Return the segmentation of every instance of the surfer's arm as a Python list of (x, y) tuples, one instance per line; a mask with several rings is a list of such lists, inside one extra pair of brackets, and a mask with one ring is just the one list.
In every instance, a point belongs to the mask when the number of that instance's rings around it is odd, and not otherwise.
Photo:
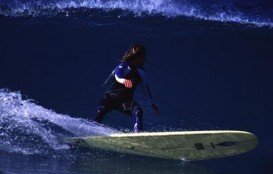
[(141, 84), (141, 89), (144, 95), (150, 104), (150, 105), (156, 114), (159, 115), (159, 110), (157, 106), (154, 101), (152, 96), (151, 93), (149, 86), (147, 82), (143, 81)]
[(123, 78), (125, 77), (124, 73), (125, 69), (129, 66), (127, 66), (123, 63), (122, 63), (118, 65), (114, 71), (114, 73), (116, 81), (120, 83), (125, 85), (125, 87), (130, 88), (132, 87), (132, 81), (128, 79)]
[(138, 71), (142, 79), (142, 81), (140, 85), (141, 86), (141, 90), (148, 101), (154, 110), (156, 110), (157, 114), (159, 112), (155, 103), (152, 96), (147, 80), (145, 72), (143, 69), (139, 69)]
[(143, 69), (138, 69), (138, 71), (142, 79), (142, 81), (140, 85), (141, 87), (141, 89), (144, 95), (150, 104), (150, 105), (156, 114), (159, 115), (159, 110), (157, 106), (154, 101), (152, 96), (151, 93), (146, 77), (146, 75)]
[(144, 82), (142, 82), (141, 85), (141, 90), (144, 95), (151, 105), (152, 104), (154, 103), (153, 98), (151, 94), (151, 93), (148, 83)]

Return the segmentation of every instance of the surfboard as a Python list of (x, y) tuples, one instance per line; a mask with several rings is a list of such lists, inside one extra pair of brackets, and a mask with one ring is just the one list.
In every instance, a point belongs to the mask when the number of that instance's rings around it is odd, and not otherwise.
[(135, 154), (138, 155), (154, 157), (187, 161), (205, 160), (208, 159), (219, 158), (236, 155), (244, 153), (256, 147), (258, 143), (258, 138), (252, 133), (243, 131), (225, 130), (212, 130), (208, 131), (191, 131), (169, 132), (155, 132), (133, 133), (126, 133), (112, 134), (105, 136), (95, 136), (79, 137), (67, 138), (70, 143), (89, 148), (101, 149), (123, 153)]

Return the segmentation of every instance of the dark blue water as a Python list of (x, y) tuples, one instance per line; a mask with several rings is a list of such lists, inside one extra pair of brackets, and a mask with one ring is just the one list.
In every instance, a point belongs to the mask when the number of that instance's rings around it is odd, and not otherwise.
[[(215, 173), (273, 173), (273, 143), (272, 139), (273, 103), (273, 4), (269, 1), (244, 0), (222, 1), (156, 1), (150, 0), (136, 1), (56, 0), (42, 1), (20, 0), (0, 0), (0, 134), (0, 171), (7, 173), (182, 173), (190, 174)], [(136, 99), (142, 105), (144, 112), (144, 131), (231, 129), (249, 131), (257, 135), (260, 141), (257, 148), (243, 155), (221, 159), (196, 162), (185, 162), (134, 156), (87, 149), (71, 149), (63, 141), (63, 137), (102, 134), (106, 135), (118, 131), (132, 131), (133, 119), (114, 111), (107, 116), (104, 123), (108, 127), (102, 127), (86, 121), (95, 114), (95, 109), (105, 89), (101, 85), (129, 46), (136, 42), (144, 44), (148, 50), (148, 58), (146, 66), (153, 95), (160, 109), (160, 115), (156, 116), (140, 93), (136, 93)]]

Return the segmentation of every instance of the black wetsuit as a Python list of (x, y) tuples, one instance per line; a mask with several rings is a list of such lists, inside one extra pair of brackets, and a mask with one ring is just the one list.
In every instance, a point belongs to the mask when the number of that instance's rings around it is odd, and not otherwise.
[[(144, 72), (143, 68), (138, 68), (131, 66), (125, 62), (123, 62), (117, 66), (113, 72), (113, 76), (115, 76), (115, 80), (110, 87), (105, 93), (103, 99), (101, 100), (97, 109), (97, 114), (94, 120), (99, 123), (102, 122), (105, 115), (112, 110), (117, 110), (128, 115), (133, 115), (135, 118), (134, 132), (139, 132), (142, 128), (142, 117), (143, 113), (141, 108), (139, 104), (133, 100), (133, 96), (134, 98), (134, 93), (138, 85), (144, 81)], [(128, 79), (132, 81), (132, 88), (127, 88), (123, 83), (122, 85), (124, 79)], [(146, 81), (145, 84), (146, 86)]]

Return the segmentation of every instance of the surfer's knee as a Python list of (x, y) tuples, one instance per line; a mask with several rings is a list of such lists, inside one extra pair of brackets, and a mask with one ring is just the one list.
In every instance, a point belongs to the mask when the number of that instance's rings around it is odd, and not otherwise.
[(97, 114), (95, 118), (94, 119), (95, 122), (100, 123), (102, 122), (104, 115), (105, 117), (106, 112), (106, 108), (103, 106), (99, 106), (97, 109)]

